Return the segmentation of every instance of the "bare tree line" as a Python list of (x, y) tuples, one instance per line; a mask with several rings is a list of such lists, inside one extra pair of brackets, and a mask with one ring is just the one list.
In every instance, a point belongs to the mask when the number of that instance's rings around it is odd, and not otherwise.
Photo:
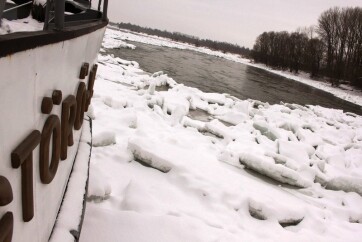
[[(338, 85), (342, 80), (347, 81), (354, 85), (362, 86), (362, 8), (358, 7), (352, 8), (340, 8), (336, 7), (323, 12), (318, 19), (318, 24), (314, 29), (313, 27), (301, 29), (291, 33), (285, 31), (279, 32), (265, 32), (258, 36), (252, 52), (252, 56), (255, 61), (264, 63), (270, 66), (297, 73), (301, 70), (309, 72), (312, 77), (320, 75), (329, 77), (334, 85)], [(313, 36), (315, 32), (318, 36)]]
[(143, 27), (136, 25), (128, 23), (119, 23), (116, 24), (119, 28), (126, 29), (136, 32), (140, 32), (148, 34), (171, 39), (175, 41), (187, 43), (197, 46), (209, 48), (209, 49), (221, 51), (225, 53), (232, 53), (241, 55), (245, 57), (250, 57), (250, 49), (234, 44), (232, 44), (225, 42), (220, 42), (207, 39), (201, 39), (197, 37), (177, 32), (172, 32)]

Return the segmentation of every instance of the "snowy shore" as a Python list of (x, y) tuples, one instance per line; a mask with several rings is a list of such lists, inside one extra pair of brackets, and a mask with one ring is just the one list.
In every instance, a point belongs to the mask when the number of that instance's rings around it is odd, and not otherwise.
[[(313, 106), (303, 106), (292, 104), (271, 105), (254, 100), (240, 100), (226, 94), (208, 93), (182, 85), (160, 72), (150, 75), (144, 72), (136, 62), (100, 54), (98, 72), (93, 100), (88, 114), (93, 120), (93, 148), (91, 162), (87, 209), (81, 236), (81, 241), (245, 241), (359, 241), (362, 235), (362, 117), (337, 110)], [(162, 40), (107, 29), (103, 48), (135, 48), (121, 40), (137, 37), (148, 43)], [(172, 44), (166, 41), (160, 44)]]
[(362, 91), (346, 85), (342, 85), (339, 87), (332, 87), (330, 83), (310, 79), (307, 73), (301, 73), (296, 75), (287, 71), (275, 70), (263, 64), (254, 63), (247, 59), (235, 54), (223, 53), (219, 51), (215, 51), (201, 47), (196, 47), (192, 45), (173, 41), (169, 39), (138, 33), (131, 32), (127, 30), (118, 30), (114, 28), (109, 28), (106, 35), (115, 36), (118, 42), (112, 42), (112, 44), (119, 45), (127, 45), (126, 40), (137, 42), (154, 45), (167, 47), (171, 48), (186, 49), (224, 58), (236, 62), (262, 69), (273, 73), (305, 84), (330, 93), (337, 97), (362, 106)]

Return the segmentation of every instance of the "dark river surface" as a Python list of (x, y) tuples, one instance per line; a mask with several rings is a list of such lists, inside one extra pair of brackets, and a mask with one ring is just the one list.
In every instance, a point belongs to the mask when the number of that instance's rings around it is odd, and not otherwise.
[(291, 103), (295, 103), (303, 105), (310, 104), (339, 109), (346, 111), (362, 114), (362, 108), (359, 106), (335, 97), (331, 94), (306, 85), (280, 76), (261, 69), (238, 63), (221, 58), (189, 50), (182, 50), (139, 43), (133, 43), (138, 47), (134, 50), (128, 49), (115, 49), (106, 51), (124, 59), (137, 61), (143, 70), (152, 73), (159, 71), (164, 71), (178, 83), (182, 83), (188, 86), (195, 87), (205, 92), (209, 92), (228, 93), (238, 98), (243, 99), (251, 98), (272, 104), (283, 102)]

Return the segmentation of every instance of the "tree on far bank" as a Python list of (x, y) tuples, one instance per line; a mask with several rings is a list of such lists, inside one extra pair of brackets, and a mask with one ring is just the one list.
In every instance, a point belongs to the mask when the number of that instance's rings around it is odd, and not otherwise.
[(362, 8), (358, 7), (352, 8), (341, 8), (335, 7), (324, 12), (319, 16), (317, 27), (298, 28), (297, 31), (290, 33), (284, 31), (280, 32), (265, 32), (258, 36), (252, 51), (252, 56), (254, 60), (276, 68), (287, 69), (291, 72), (297, 73), (301, 70), (309, 72), (313, 78), (321, 74), (330, 78), (333, 84), (337, 84), (341, 81), (347, 81), (354, 85), (362, 87)]

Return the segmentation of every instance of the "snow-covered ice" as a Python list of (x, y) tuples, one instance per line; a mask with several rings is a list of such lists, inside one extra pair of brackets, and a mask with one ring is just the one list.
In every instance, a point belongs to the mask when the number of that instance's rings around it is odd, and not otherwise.
[[(362, 194), (361, 190), (362, 158), (362, 117), (337, 110), (314, 106), (303, 106), (284, 103), (273, 105), (254, 100), (240, 100), (227, 94), (205, 93), (197, 89), (182, 85), (161, 72), (152, 75), (142, 71), (137, 63), (108, 55), (99, 55), (99, 66), (90, 115), (93, 121), (94, 144), (92, 151), (90, 178), (87, 208), (81, 236), (81, 241), (244, 241), (360, 241), (362, 237)], [(129, 33), (108, 30), (104, 42), (108, 45), (131, 36)], [(156, 40), (143, 35), (136, 35), (149, 43)]]
[(117, 36), (117, 32), (107, 31), (106, 35), (106, 39), (105, 37), (103, 43), (103, 48), (112, 49), (127, 48), (131, 49), (135, 49), (136, 47), (135, 45), (129, 44), (124, 41), (125, 40), (120, 39), (118, 35)]

